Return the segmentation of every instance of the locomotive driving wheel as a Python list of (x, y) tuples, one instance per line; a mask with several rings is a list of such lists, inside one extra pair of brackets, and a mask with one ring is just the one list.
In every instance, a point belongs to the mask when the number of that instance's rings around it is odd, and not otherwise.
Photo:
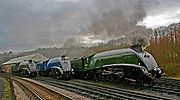
[(55, 69), (55, 78), (62, 79), (64, 77), (62, 75), (58, 69)]
[(22, 70), (22, 75), (21, 73), (22, 77), (24, 75), (26, 77), (30, 77), (30, 75), (27, 70)]
[(156, 83), (157, 79), (152, 78), (148, 83), (149, 88), (150, 87), (154, 87), (152, 86)]
[(54, 74), (54, 70), (53, 69), (49, 69), (48, 73), (49, 75), (47, 76), (52, 77), (53, 77)]
[(137, 81), (138, 86), (144, 86), (144, 80), (138, 78)]
[(58, 78), (58, 79), (62, 79), (62, 75), (58, 69), (50, 69), (49, 72), (49, 77)]

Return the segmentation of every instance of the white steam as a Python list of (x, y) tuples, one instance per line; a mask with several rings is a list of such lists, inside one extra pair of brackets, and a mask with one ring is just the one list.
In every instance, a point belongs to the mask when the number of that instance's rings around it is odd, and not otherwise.
[(138, 22), (137, 25), (144, 26), (147, 28), (151, 28), (153, 29), (163, 26), (167, 26), (171, 24), (180, 22), (180, 1), (178, 0), (156, 0), (160, 3), (156, 3), (158, 4), (152, 7), (146, 11), (147, 13), (146, 17), (144, 17), (142, 21)]
[(142, 20), (144, 21), (140, 21), (137, 25), (146, 26), (147, 28), (151, 28), (153, 29), (157, 28), (161, 26), (167, 26), (173, 23), (177, 23), (180, 22), (180, 9), (176, 9), (175, 11), (165, 11), (167, 12), (160, 13), (156, 15), (148, 15)]

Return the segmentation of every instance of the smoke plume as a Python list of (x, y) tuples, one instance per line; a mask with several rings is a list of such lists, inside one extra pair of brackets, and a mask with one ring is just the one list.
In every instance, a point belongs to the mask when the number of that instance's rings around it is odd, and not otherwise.
[(146, 10), (153, 5), (157, 3), (153, 0), (102, 0), (94, 0), (93, 4), (93, 8), (95, 12), (91, 12), (91, 25), (85, 30), (87, 31), (82, 31), (82, 35), (81, 33), (80, 36), (76, 36), (65, 41), (64, 44), (65, 47), (74, 46), (91, 46), (95, 44), (102, 43), (106, 43), (112, 40), (115, 40), (123, 38), (130, 44), (134, 44), (132, 40), (136, 40), (134, 38), (148, 39), (151, 34), (152, 29), (146, 29), (143, 27), (135, 25), (146, 16)]

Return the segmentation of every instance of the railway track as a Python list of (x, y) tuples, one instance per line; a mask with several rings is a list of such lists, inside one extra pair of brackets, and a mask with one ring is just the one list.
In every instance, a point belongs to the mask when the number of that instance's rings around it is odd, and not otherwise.
[(55, 86), (59, 88), (65, 89), (70, 91), (73, 92), (77, 93), (86, 97), (90, 99), (102, 99), (100, 100), (109, 99), (121, 99), (119, 100), (124, 99), (128, 99), (132, 100), (133, 98), (118, 95), (120, 96), (118, 97), (117, 97), (109, 93), (102, 93), (99, 91), (94, 91), (91, 89), (86, 88), (79, 86), (71, 84), (67, 83), (69, 84), (65, 83), (52, 81), (48, 81), (40, 80), (39, 81), (50, 85)]
[(130, 91), (118, 88), (108, 86), (96, 84), (92, 83), (79, 80), (77, 81), (83, 84), (89, 84), (95, 86), (96, 86), (96, 88), (100, 87), (105, 88), (108, 90), (110, 89), (114, 90), (111, 92), (123, 93), (136, 98), (136, 97), (139, 98), (144, 99), (142, 100), (147, 99), (155, 100), (160, 99), (168, 100), (171, 98), (166, 98), (158, 96), (151, 95), (138, 92), (134, 91)]
[(34, 98), (41, 100), (46, 100), (44, 98), (31, 88), (25, 84), (15, 79), (14, 80), (15, 82), (19, 84), (25, 88), (32, 94), (34, 95), (32, 96), (36, 96)]
[(78, 80), (74, 81), (68, 81), (56, 80), (48, 79), (50, 80), (39, 79), (35, 79), (37, 80), (44, 83), (51, 85), (68, 90), (79, 94), (91, 99), (121, 99), (119, 100), (123, 99), (134, 100), (134, 99), (145, 100), (150, 100), (148, 99), (155, 100), (170, 100), (170, 98), (157, 96), (148, 94), (146, 94), (139, 92), (127, 90), (122, 89), (108, 86), (97, 84), (95, 84), (91, 82), (87, 82)]
[(173, 79), (161, 78), (160, 80), (159, 78), (155, 86), (151, 87), (152, 88), (146, 87), (147, 88), (152, 91), (157, 91), (161, 93), (166, 93), (171, 95), (180, 96), (180, 80)]
[[(140, 89), (154, 91), (154, 92), (165, 93), (169, 95), (174, 95), (178, 97), (179, 95), (180, 97), (180, 87), (179, 89), (180, 85), (180, 80), (172, 79), (160, 78), (162, 79), (159, 79), (157, 84), (152, 87), (146, 86), (148, 85), (141, 87), (140, 88)], [(120, 84), (126, 87), (129, 86), (133, 86), (133, 84), (128, 84), (122, 83)], [(119, 83), (117, 82), (116, 82), (117, 84)]]
[(163, 87), (166, 87), (174, 89), (180, 89), (180, 80), (172, 79), (162, 78), (160, 79), (159, 79), (156, 85)]
[(180, 96), (180, 90), (179, 89), (175, 89), (164, 87), (156, 86), (152, 86), (154, 87), (144, 87), (147, 88), (149, 90), (158, 92), (162, 93), (166, 93), (170, 95)]
[(73, 100), (72, 98), (58, 92), (54, 90), (48, 88), (41, 84), (36, 83), (27, 79), (28, 78), (15, 77), (11, 78), (17, 83), (23, 86), (24, 87), (35, 96), (36, 99), (43, 100), (47, 100), (51, 99), (56, 100), (62, 99), (65, 100), (63, 99), (68, 100)]

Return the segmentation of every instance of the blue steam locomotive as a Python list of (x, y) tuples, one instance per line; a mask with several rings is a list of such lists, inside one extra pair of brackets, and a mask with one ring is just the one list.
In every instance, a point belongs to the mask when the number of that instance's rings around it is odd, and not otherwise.
[(53, 78), (66, 79), (70, 79), (72, 75), (73, 71), (72, 67), (71, 69), (71, 64), (69, 58), (70, 57), (61, 56), (63, 57), (59, 57), (53, 58), (49, 60), (42, 62), (37, 63), (37, 73), (38, 71), (39, 75), (53, 77)]

